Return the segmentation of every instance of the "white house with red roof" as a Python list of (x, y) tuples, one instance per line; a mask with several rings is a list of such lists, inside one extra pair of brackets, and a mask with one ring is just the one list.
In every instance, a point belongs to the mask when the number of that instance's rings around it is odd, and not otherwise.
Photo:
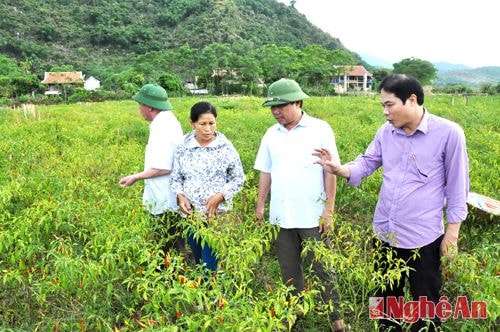
[(340, 66), (334, 65), (337, 74), (331, 76), (329, 82), (334, 85), (335, 93), (345, 93), (349, 91), (360, 91), (365, 92), (371, 90), (373, 81), (373, 75), (364, 68), (365, 67), (360, 65), (346, 66)]
[(79, 71), (75, 72), (44, 72), (44, 78), (40, 83), (48, 85), (48, 89), (45, 93), (45, 95), (61, 95), (61, 88), (65, 85), (74, 85), (83, 86), (85, 90), (89, 91), (93, 91), (100, 88), (100, 81), (92, 76), (86, 79), (82, 72)]

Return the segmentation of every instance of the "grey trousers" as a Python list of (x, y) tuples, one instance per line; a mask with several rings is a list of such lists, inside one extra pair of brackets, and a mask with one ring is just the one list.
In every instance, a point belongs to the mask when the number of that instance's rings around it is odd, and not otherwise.
[(303, 269), (304, 263), (308, 265), (312, 264), (313, 270), (316, 275), (319, 279), (324, 289), (321, 295), (326, 304), (331, 300), (334, 306), (334, 311), (330, 313), (330, 319), (333, 321), (341, 319), (338, 311), (339, 305), (339, 294), (335, 289), (337, 280), (335, 271), (327, 271), (322, 264), (314, 259), (314, 252), (309, 251), (306, 256), (303, 263), (301, 255), (303, 247), (303, 242), (309, 239), (313, 239), (317, 241), (322, 241), (330, 248), (330, 243), (322, 237), (318, 227), (314, 228), (297, 228), (289, 229), (281, 228), (274, 243), (275, 248), (281, 271), (283, 281), (291, 286), (294, 286), (293, 294), (298, 294), (304, 290), (304, 280)]

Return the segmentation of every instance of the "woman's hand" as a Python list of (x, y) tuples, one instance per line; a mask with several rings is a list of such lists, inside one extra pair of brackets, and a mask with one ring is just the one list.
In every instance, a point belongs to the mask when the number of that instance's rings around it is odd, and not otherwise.
[(179, 209), (181, 210), (181, 212), (187, 215), (192, 215), (193, 212), (191, 204), (189, 200), (181, 194), (178, 194), (177, 197)]
[(205, 206), (206, 204), (206, 213), (209, 217), (216, 216), (217, 214), (218, 208), (220, 203), (224, 201), (224, 196), (220, 193), (218, 193), (208, 198), (204, 203)]

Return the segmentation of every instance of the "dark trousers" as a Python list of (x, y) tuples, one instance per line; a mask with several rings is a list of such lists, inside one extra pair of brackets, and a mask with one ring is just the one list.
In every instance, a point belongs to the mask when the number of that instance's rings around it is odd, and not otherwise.
[[(303, 264), (301, 254), (303, 247), (303, 242), (309, 239), (313, 239), (317, 241), (323, 241), (329, 248), (331, 244), (325, 239), (323, 239), (319, 231), (319, 227), (313, 228), (299, 228), (287, 229), (281, 228), (275, 241), (274, 244), (281, 270), (282, 278), (285, 283), (288, 283), (295, 288), (293, 293), (298, 294), (304, 290)], [(339, 296), (334, 287), (336, 284), (336, 275), (334, 271), (327, 271), (322, 264), (314, 259), (314, 252), (309, 251), (305, 258), (305, 263), (311, 264), (316, 275), (320, 280), (324, 289), (321, 295), (323, 300), (327, 303), (331, 300), (335, 308), (334, 312), (330, 313), (330, 319), (333, 321), (340, 319), (338, 311), (339, 305)]]
[(172, 211), (167, 211), (163, 213), (158, 215), (153, 215), (153, 216), (157, 222), (157, 233), (161, 237), (166, 239), (164, 244), (163, 249), (165, 253), (171, 249), (175, 249), (179, 252), (185, 252), (185, 240), (182, 235), (182, 229), (177, 225), (180, 219), (180, 215), (176, 212)]
[[(381, 260), (375, 262), (375, 269), (385, 274), (389, 265), (387, 257), (392, 257), (392, 259), (400, 258), (404, 260), (411, 269), (408, 276), (411, 296), (413, 301), (418, 301), (420, 296), (426, 296), (427, 300), (438, 304), (440, 296), (440, 290), (442, 283), (440, 267), (440, 246), (443, 235), (431, 243), (418, 249), (418, 256), (414, 258), (414, 249), (405, 249), (393, 247), (388, 244), (377, 239), (375, 240), (381, 253)], [(386, 303), (385, 298), (389, 296), (400, 297), (404, 296), (404, 287), (407, 276), (404, 272), (400, 280), (395, 282), (392, 287), (387, 283), (385, 290), (377, 292), (376, 297), (384, 297), (384, 303)], [(411, 325), (411, 331), (439, 331), (440, 322), (439, 317), (431, 320), (419, 320)], [(396, 322), (388, 320), (380, 320), (381, 325), (379, 331), (402, 331), (402, 326)]]
[(217, 269), (218, 261), (215, 255), (210, 246), (206, 242), (202, 247), (202, 240), (194, 238), (193, 234), (188, 234), (188, 241), (196, 263), (201, 264), (206, 268), (212, 271), (216, 271)]

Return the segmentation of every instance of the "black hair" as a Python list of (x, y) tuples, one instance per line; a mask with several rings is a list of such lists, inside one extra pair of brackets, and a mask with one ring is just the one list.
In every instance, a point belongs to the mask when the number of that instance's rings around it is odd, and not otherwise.
[(407, 75), (401, 74), (391, 74), (384, 77), (378, 89), (379, 91), (383, 90), (387, 92), (392, 93), (397, 97), (405, 104), (406, 100), (413, 94), (415, 94), (417, 98), (418, 105), (423, 105), (424, 101), (424, 94), (422, 86), (419, 81), (412, 77)]
[(190, 118), (192, 122), (197, 122), (199, 118), (202, 114), (208, 113), (213, 114), (216, 119), (217, 117), (217, 111), (215, 107), (211, 104), (210, 103), (205, 101), (200, 101), (202, 102), (198, 102), (192, 106), (190, 114)]

